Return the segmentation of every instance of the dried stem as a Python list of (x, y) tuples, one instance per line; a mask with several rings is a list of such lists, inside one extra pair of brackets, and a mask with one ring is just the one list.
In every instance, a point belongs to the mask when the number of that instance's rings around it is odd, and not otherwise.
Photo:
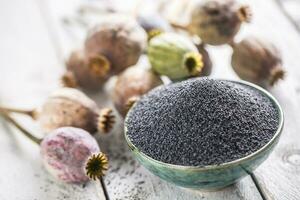
[(30, 132), (23, 127), (14, 119), (5, 111), (4, 110), (0, 110), (1, 117), (2, 115), (6, 120), (12, 124), (17, 128), (26, 136), (31, 140), (37, 144), (39, 145), (41, 143), (42, 139), (40, 139), (31, 134)]
[(3, 111), (6, 112), (10, 113), (10, 112), (22, 114), (30, 116), (32, 119), (36, 119), (37, 118), (37, 114), (36, 110), (26, 110), (14, 108), (4, 107), (6, 106), (0, 106), (0, 111), (3, 112)]
[(174, 22), (170, 22), (170, 24), (173, 28), (178, 29), (184, 30), (187, 31), (188, 27), (184, 25), (179, 24)]

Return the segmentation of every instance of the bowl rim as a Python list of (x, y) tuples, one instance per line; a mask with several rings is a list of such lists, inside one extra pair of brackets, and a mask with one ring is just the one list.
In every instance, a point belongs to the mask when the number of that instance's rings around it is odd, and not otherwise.
[[(257, 90), (270, 99), (271, 101), (274, 105), (278, 112), (279, 116), (279, 122), (278, 127), (276, 132), (270, 140), (263, 146), (254, 152), (248, 155), (238, 159), (229, 162), (225, 162), (217, 165), (193, 166), (181, 165), (179, 165), (168, 163), (163, 162), (155, 159), (149, 156), (142, 152), (132, 143), (127, 135), (127, 120), (130, 113), (133, 109), (130, 109), (125, 118), (124, 123), (124, 131), (125, 139), (129, 147), (132, 151), (136, 152), (150, 161), (163, 166), (173, 168), (184, 170), (202, 171), (214, 169), (220, 169), (230, 167), (234, 165), (238, 165), (242, 163), (250, 160), (257, 156), (259, 154), (265, 151), (271, 146), (275, 143), (280, 136), (281, 135), (284, 124), (284, 114), (282, 109), (279, 103), (273, 95), (269, 92), (263, 88), (255, 84), (242, 80), (235, 80), (216, 78), (210, 78), (212, 79), (219, 80), (228, 81), (248, 86)], [(132, 106), (134, 107), (136, 104)]]

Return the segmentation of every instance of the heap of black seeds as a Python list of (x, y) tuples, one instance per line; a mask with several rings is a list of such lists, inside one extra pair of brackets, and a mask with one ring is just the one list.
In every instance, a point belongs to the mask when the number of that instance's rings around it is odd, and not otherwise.
[(153, 90), (143, 97), (134, 107), (129, 114), (126, 123), (127, 123), (128, 137), (137, 148), (147, 155), (157, 160), (173, 164), (189, 166), (201, 166), (219, 164), (235, 160), (243, 157), (257, 150), (266, 144), (276, 132), (279, 122), (279, 117), (278, 112), (271, 101), (263, 94), (247, 86), (241, 84), (228, 81), (217, 80), (205, 78), (195, 78), (179, 83), (159, 87)]

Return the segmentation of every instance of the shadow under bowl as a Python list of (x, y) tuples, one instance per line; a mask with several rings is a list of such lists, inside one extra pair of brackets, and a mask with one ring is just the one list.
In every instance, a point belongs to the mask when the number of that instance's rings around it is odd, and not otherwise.
[(243, 177), (251, 173), (255, 169), (264, 161), (265, 161), (278, 142), (284, 125), (284, 118), (282, 109), (277, 100), (268, 92), (264, 89), (254, 84), (244, 81), (230, 81), (232, 82), (248, 86), (260, 92), (269, 98), (278, 112), (279, 116), (279, 122), (277, 131), (269, 142), (256, 151), (246, 156), (236, 160), (216, 165), (200, 166), (202, 167), (176, 165), (162, 162), (154, 159), (148, 156), (142, 152), (132, 143), (127, 135), (127, 118), (130, 114), (130, 110), (125, 120), (125, 138), (136, 159), (151, 172), (162, 179), (181, 187), (198, 189), (209, 190), (215, 190), (223, 188), (236, 182)]

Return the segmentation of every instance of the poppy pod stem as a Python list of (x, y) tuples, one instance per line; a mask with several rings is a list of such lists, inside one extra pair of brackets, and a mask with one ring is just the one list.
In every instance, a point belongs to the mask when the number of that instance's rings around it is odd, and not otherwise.
[(150, 30), (147, 34), (148, 38), (148, 42), (149, 41), (156, 36), (164, 32), (162, 31), (164, 30), (157, 29), (154, 29)]
[(183, 64), (184, 62), (184, 67), (188, 70), (189, 74), (193, 76), (198, 75), (201, 71), (203, 67), (202, 57), (201, 54), (200, 54), (196, 52), (189, 52), (184, 55), (184, 59)]
[(76, 79), (77, 78), (73, 75), (75, 74), (70, 71), (68, 71), (62, 76), (61, 81), (63, 85), (63, 86), (72, 88), (76, 88), (78, 85)]
[(26, 110), (14, 108), (4, 107), (5, 106), (0, 106), (0, 113), (6, 112), (7, 113), (11, 113), (9, 112), (16, 113), (27, 115), (31, 117), (31, 118), (35, 120), (36, 118), (37, 120), (37, 116), (38, 114), (36, 110)]
[(1, 116), (3, 116), (6, 120), (12, 124), (18, 129), (26, 136), (31, 140), (37, 144), (39, 145), (41, 143), (42, 139), (38, 138), (33, 135), (27, 130), (22, 126), (14, 119), (5, 111), (1, 109), (0, 112)]
[(174, 22), (170, 22), (170, 24), (173, 28), (182, 30), (186, 30), (184, 31), (188, 30), (188, 26), (179, 24)]
[(237, 14), (240, 20), (240, 21), (249, 23), (251, 21), (252, 17), (252, 12), (249, 6), (245, 5), (246, 6), (241, 6), (238, 10)]

